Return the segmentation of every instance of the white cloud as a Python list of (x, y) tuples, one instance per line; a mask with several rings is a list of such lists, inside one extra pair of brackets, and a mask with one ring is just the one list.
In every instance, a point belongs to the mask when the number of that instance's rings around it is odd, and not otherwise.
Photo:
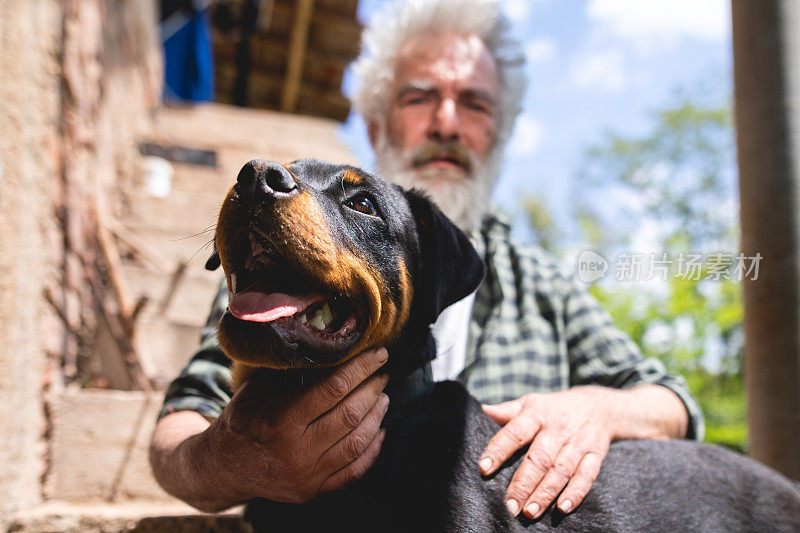
[(529, 3), (525, 0), (506, 0), (503, 5), (505, 14), (512, 20), (516, 21), (526, 19), (529, 14)]
[(638, 225), (637, 229), (631, 228), (633, 230), (630, 245), (631, 253), (659, 253), (662, 249), (660, 244), (664, 233), (664, 229), (660, 223), (654, 220), (647, 218), (641, 218), (635, 221)]
[(513, 135), (509, 145), (509, 153), (514, 156), (520, 157), (529, 155), (535, 153), (539, 148), (543, 139), (544, 129), (541, 122), (527, 115), (522, 114), (518, 117)]
[(674, 45), (686, 38), (708, 41), (722, 41), (730, 34), (730, 9), (728, 0), (589, 0), (586, 10), (589, 19), (600, 25), (600, 30), (610, 37), (625, 41), (634, 46), (637, 50), (646, 52), (656, 47)]
[(530, 14), (531, 8), (535, 9), (544, 5), (550, 2), (550, 0), (505, 0), (502, 5), (504, 12), (509, 19), (514, 22), (518, 22), (527, 19)]
[(556, 47), (553, 40), (545, 38), (530, 40), (525, 45), (525, 53), (528, 60), (531, 64), (545, 61), (552, 58), (556, 52)]
[(610, 91), (620, 91), (627, 87), (629, 81), (624, 64), (623, 53), (619, 49), (592, 50), (576, 58), (572, 65), (570, 78), (575, 85), (582, 88), (604, 89)]

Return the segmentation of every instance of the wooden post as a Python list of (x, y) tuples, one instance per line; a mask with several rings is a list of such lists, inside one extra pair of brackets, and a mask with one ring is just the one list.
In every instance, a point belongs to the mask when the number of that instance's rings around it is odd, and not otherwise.
[(750, 455), (794, 479), (800, 479), (800, 292), (800, 165), (800, 3), (795, 0), (732, 0), (735, 102), (741, 208), (742, 251), (745, 256), (762, 255), (758, 279), (744, 280), (745, 316), (745, 376), (748, 395), (748, 418), (750, 433)]
[(296, 0), (295, 5), (295, 16), (292, 30), (286, 74), (282, 95), (281, 108), (283, 112), (291, 113), (295, 112), (298, 93), (301, 84), (304, 59), (307, 45), (308, 33), (313, 13), (314, 0)]

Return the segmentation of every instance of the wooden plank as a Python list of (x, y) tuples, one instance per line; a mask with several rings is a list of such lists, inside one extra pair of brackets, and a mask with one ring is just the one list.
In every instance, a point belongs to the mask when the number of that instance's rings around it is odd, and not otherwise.
[(284, 85), (281, 104), (281, 110), (290, 113), (295, 111), (298, 91), (300, 87), (302, 76), (302, 69), (308, 38), (308, 34), (313, 13), (314, 0), (299, 0), (295, 3), (296, 9), (294, 25), (292, 32), (287, 73)]
[(360, 49), (360, 43), (362, 28), (358, 22), (346, 17), (330, 15), (322, 16), (315, 14), (309, 35), (309, 48), (330, 53), (339, 54), (351, 58), (356, 56)]
[(357, 12), (358, 0), (316, 0), (315, 13), (325, 12), (342, 15), (346, 16), (354, 20)]

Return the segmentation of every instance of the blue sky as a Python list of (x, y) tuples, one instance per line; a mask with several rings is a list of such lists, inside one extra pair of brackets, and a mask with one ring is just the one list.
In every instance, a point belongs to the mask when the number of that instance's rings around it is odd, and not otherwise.
[[(501, 179), (494, 196), (496, 203), (514, 217), (520, 216), (520, 198), (535, 196), (545, 200), (562, 228), (573, 228), (574, 211), (570, 199), (574, 178), (585, 149), (601, 140), (605, 130), (634, 135), (647, 130), (652, 112), (669, 103), (671, 96), (677, 88), (691, 88), (711, 78), (724, 95), (730, 90), (732, 55), (730, 40), (730, 9), (728, 0), (505, 0), (500, 3), (513, 23), (514, 34), (523, 43), (528, 57), (529, 88), (525, 97), (523, 110), (508, 148)], [(372, 156), (362, 120), (353, 114), (341, 130), (341, 137), (365, 166), (371, 164)], [(382, 0), (360, 0), (358, 17), (365, 22), (386, 2)], [(352, 76), (346, 75), (343, 90), (351, 95), (355, 84)]]

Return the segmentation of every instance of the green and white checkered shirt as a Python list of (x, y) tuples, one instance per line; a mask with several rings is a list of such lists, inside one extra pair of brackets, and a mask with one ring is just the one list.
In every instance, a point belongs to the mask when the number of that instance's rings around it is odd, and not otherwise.
[[(669, 375), (660, 360), (645, 358), (630, 338), (615, 327), (610, 318), (579, 280), (560, 266), (556, 259), (537, 247), (519, 246), (510, 238), (510, 226), (495, 214), (485, 218), (480, 233), (472, 240), (487, 263), (487, 276), (476, 295), (471, 318), (465, 368), (458, 377), (478, 400), (484, 403), (494, 403), (514, 399), (531, 392), (554, 392), (578, 385), (593, 384), (617, 388), (626, 388), (649, 383), (667, 387), (678, 395), (686, 407), (690, 420), (688, 438), (702, 438), (704, 431), (704, 417), (682, 378)], [(194, 410), (208, 417), (217, 417), (230, 399), (230, 362), (218, 347), (215, 328), (227, 305), (227, 289), (223, 286), (216, 298), (206, 326), (203, 331), (201, 348), (168, 388), (161, 416), (180, 410)]]

